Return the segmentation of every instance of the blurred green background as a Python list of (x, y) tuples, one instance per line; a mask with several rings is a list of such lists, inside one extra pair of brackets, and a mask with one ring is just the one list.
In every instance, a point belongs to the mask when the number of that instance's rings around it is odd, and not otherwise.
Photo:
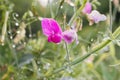
[[(8, 11), (10, 12), (7, 24), (7, 28), (5, 38), (4, 44), (2, 43), (1, 42), (0, 49), (0, 80), (120, 80), (120, 60), (119, 62), (120, 56), (120, 45), (119, 38), (108, 45), (101, 50), (92, 55), (80, 63), (70, 68), (69, 67), (63, 71), (62, 71), (58, 73), (53, 73), (53, 71), (67, 64), (65, 45), (63, 41), (59, 44), (49, 43), (48, 44), (47, 39), (42, 33), (41, 26), (41, 22), (35, 19), (39, 16), (42, 17), (54, 18), (58, 21), (62, 28), (63, 28), (64, 22), (64, 14), (66, 17), (66, 26), (67, 24), (74, 13), (81, 5), (82, 4), (82, 0), (68, 0), (74, 3), (75, 2), (76, 7), (71, 6), (68, 2), (61, 3), (59, 2), (62, 0), (54, 0), (48, 1), (48, 4), (45, 4), (45, 0), (0, 0), (0, 34), (2, 37), (2, 30), (4, 22), (5, 16), (6, 18), (5, 12)], [(73, 44), (68, 44), (68, 47), (70, 55), (70, 61), (72, 61), (77, 58), (80, 57), (90, 51), (92, 47), (96, 46), (104, 40), (109, 37), (109, 16), (110, 18), (109, 11), (109, 0), (91, 0), (93, 9), (97, 9), (101, 13), (106, 15), (108, 19), (104, 22), (100, 22), (99, 24), (95, 24), (91, 26), (89, 26), (89, 24), (86, 18), (82, 13), (78, 18), (83, 20), (82, 28), (83, 29), (78, 31), (78, 38), (80, 43), (77, 46), (75, 42), (71, 43)], [(113, 32), (120, 24), (120, 13), (118, 8), (112, 3), (113, 17)], [(22, 29), (26, 31), (24, 39), (20, 40), (19, 39), (20, 35), (18, 38), (19, 43), (14, 43), (14, 41), (15, 37), (16, 39), (17, 31), (22, 31)], [(29, 25), (25, 25), (25, 29), (24, 27), (20, 28), (20, 26), (22, 22)], [(60, 9), (59, 6), (60, 4), (61, 4)], [(40, 2), (43, 1), (44, 3)], [(64, 27), (67, 28), (68, 26)]]

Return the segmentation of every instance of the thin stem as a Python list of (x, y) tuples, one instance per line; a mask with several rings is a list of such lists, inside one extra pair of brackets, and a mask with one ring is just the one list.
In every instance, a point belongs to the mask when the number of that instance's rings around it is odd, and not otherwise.
[(20, 22), (16, 17), (15, 15), (17, 14), (15, 13), (12, 14), (13, 19), (17, 22)]
[(70, 26), (71, 26), (76, 17), (77, 16), (79, 16), (77, 15), (81, 13), (80, 12), (84, 7), (87, 1), (88, 0), (84, 0), (83, 4), (73, 15), (68, 24)]
[(53, 19), (54, 16), (52, 8), (52, 3), (51, 5), (50, 0), (48, 0), (49, 7), (51, 16)]
[(36, 63), (34, 59), (33, 58), (32, 62), (34, 73), (35, 78), (36, 77), (38, 68)]
[[(109, 44), (112, 40), (108, 39), (104, 41), (99, 44), (93, 48), (90, 50), (92, 51), (90, 51), (86, 54), (81, 57), (80, 57), (76, 59), (70, 63), (70, 66), (74, 66), (74, 65), (78, 64), (83, 61), (87, 58), (92, 54), (93, 54), (98, 51), (100, 50)], [(119, 26), (112, 35), (114, 38), (115, 40), (120, 34), (120, 26)], [(57, 73), (61, 71), (62, 71), (68, 67), (66, 66), (62, 66), (64, 67), (59, 68), (52, 73)]]
[(68, 66), (70, 67), (70, 56), (67, 43), (65, 41), (65, 43), (66, 55), (67, 55), (66, 58), (68, 62)]
[(4, 44), (5, 37), (7, 29), (7, 23), (9, 15), (9, 11), (6, 11), (5, 14), (5, 18), (2, 30), (1, 42)]
[(110, 21), (110, 30), (112, 33), (112, 24), (113, 26), (112, 19), (113, 21), (112, 16), (112, 0), (109, 0), (109, 9)]
[(31, 26), (30, 24), (28, 28), (29, 30), (29, 37), (32, 38), (32, 31)]
[(61, 6), (62, 6), (65, 0), (61, 0), (56, 12), (55, 19), (57, 17)]
[(112, 22), (114, 22), (116, 18), (117, 8), (115, 6), (113, 12), (113, 17)]
[(38, 19), (33, 19), (35, 20), (30, 21), (27, 23), (25, 24), (28, 25), (29, 25), (33, 23), (34, 22), (38, 21)]
[[(70, 68), (70, 56), (67, 43), (65, 42), (66, 55), (66, 58), (68, 62), (68, 68)], [(66, 20), (66, 15), (64, 15), (64, 21), (63, 30), (65, 30)]]

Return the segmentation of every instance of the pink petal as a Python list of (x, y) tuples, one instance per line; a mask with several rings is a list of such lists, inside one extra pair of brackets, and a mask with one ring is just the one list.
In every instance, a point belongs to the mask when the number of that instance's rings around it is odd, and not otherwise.
[(77, 34), (75, 30), (66, 30), (68, 31), (64, 31), (62, 34), (64, 41), (68, 43), (72, 43), (74, 40), (78, 41), (77, 36)]
[(107, 19), (105, 15), (99, 13), (98, 11), (94, 10), (88, 15), (88, 18), (95, 23), (99, 23), (101, 21), (105, 21)]
[(92, 9), (92, 7), (91, 3), (87, 2), (82, 12), (86, 14), (90, 14)]
[(43, 18), (42, 23), (41, 21), (42, 26), (42, 30), (44, 34), (44, 35), (49, 36), (52, 34), (61, 34), (62, 32), (62, 31), (58, 23), (56, 23), (58, 22), (51, 18)]
[(48, 37), (48, 42), (60, 43), (62, 39), (61, 35), (57, 34), (55, 34)]

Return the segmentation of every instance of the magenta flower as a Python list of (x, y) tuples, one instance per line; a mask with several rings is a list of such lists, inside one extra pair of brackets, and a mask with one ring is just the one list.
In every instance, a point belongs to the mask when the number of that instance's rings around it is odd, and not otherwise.
[(43, 18), (41, 23), (42, 27), (43, 34), (48, 37), (48, 42), (59, 43), (61, 42), (62, 38), (62, 31), (58, 23), (56, 23), (58, 22), (53, 19), (49, 18)]
[(71, 29), (69, 30), (67, 30), (62, 33), (63, 38), (66, 43), (72, 43), (75, 39), (78, 45), (79, 41), (78, 43), (78, 37), (76, 31)]
[(90, 14), (92, 9), (92, 6), (90, 2), (87, 2), (85, 6), (82, 11), (82, 12), (86, 14)]
[(76, 31), (71, 29), (69, 30), (67, 30), (63, 32), (62, 31), (59, 25), (54, 19), (48, 18), (43, 18), (41, 22), (42, 26), (42, 30), (44, 35), (48, 37), (48, 42), (59, 43), (60, 43), (63, 38), (66, 43), (70, 43), (74, 41), (75, 39), (78, 44), (77, 34)]
[(94, 23), (99, 23), (101, 21), (105, 21), (107, 19), (105, 15), (104, 14), (100, 14), (98, 11), (94, 10), (89, 14), (88, 13), (88, 17), (90, 21), (90, 25), (92, 25)]

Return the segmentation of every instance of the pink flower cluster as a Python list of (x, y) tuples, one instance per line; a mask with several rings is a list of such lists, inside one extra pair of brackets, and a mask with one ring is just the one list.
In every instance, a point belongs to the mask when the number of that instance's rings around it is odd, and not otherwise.
[(89, 20), (89, 24), (92, 25), (94, 23), (99, 23), (101, 21), (105, 21), (107, 19), (105, 15), (104, 14), (100, 14), (97, 10), (92, 10), (92, 6), (90, 2), (87, 2), (83, 10), (81, 11), (85, 14), (86, 14)]
[[(64, 31), (63, 32), (60, 26), (57, 22), (58, 21), (53, 20), (55, 19), (49, 18), (43, 18), (41, 22), (43, 34), (46, 36), (47, 36), (48, 40), (48, 42), (59, 43), (63, 40), (62, 39), (67, 43), (72, 43), (75, 39), (78, 44), (78, 39), (77, 34), (75, 29), (71, 29)], [(89, 20), (91, 26), (93, 23), (100, 23), (98, 22), (102, 21), (106, 20), (106, 16), (102, 14), (101, 14), (96, 10), (92, 10), (92, 6), (91, 3), (87, 2), (83, 10), (81, 11), (85, 14), (86, 14)]]
[(59, 43), (60, 43), (62, 39), (67, 43), (72, 43), (75, 39), (78, 43), (77, 38), (77, 34), (75, 30), (69, 29), (71, 30), (67, 30), (63, 32), (62, 31), (62, 30), (58, 23), (56, 23), (58, 22), (51, 18), (43, 18), (41, 23), (42, 27), (43, 34), (48, 37), (48, 42)]

